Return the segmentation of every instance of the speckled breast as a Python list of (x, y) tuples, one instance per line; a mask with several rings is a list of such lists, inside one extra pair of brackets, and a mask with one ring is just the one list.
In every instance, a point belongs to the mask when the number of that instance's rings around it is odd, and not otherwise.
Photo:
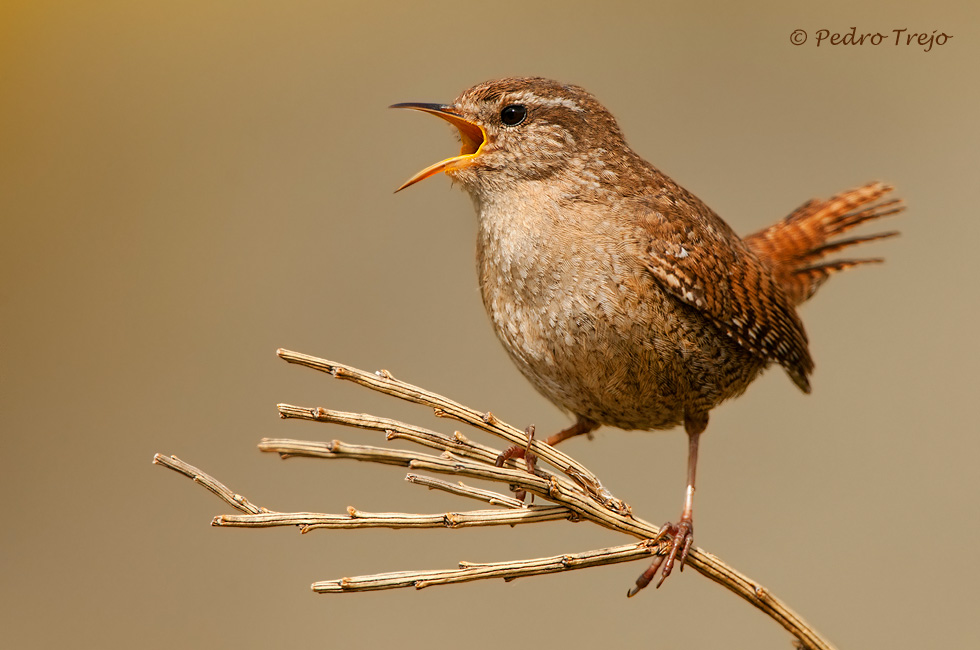
[(565, 237), (569, 224), (563, 222), (561, 232), (524, 221), (524, 230), (515, 230), (511, 221), (483, 217), (478, 244), (478, 267), (483, 301), (497, 335), (521, 371), (540, 392), (562, 408), (600, 423), (626, 429), (668, 429), (682, 422), (686, 410), (705, 412), (726, 398), (739, 394), (764, 367), (765, 362), (751, 356), (694, 310), (666, 294), (638, 260), (629, 258), (622, 233), (594, 232), (588, 237)]

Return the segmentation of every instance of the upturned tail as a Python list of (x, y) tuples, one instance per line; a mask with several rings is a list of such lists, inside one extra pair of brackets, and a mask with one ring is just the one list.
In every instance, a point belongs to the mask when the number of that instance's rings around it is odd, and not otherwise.
[(858, 265), (883, 262), (881, 258), (850, 259), (822, 261), (824, 257), (850, 246), (895, 236), (897, 231), (829, 241), (834, 237), (842, 234), (866, 222), (901, 212), (905, 207), (901, 199), (879, 200), (894, 188), (888, 185), (876, 182), (843, 193), (824, 201), (814, 199), (804, 204), (787, 217), (766, 229), (748, 236), (745, 241), (754, 252), (770, 266), (776, 279), (794, 304), (799, 304), (809, 299), (830, 275)]

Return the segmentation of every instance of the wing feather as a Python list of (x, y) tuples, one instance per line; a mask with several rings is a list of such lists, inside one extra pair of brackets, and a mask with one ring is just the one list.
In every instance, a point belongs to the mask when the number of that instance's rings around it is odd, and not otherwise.
[(698, 199), (677, 185), (655, 196), (641, 198), (638, 208), (642, 212), (641, 227), (646, 240), (644, 265), (671, 295), (702, 313), (716, 327), (751, 353), (780, 364), (798, 387), (805, 392), (810, 392), (808, 377), (814, 365), (808, 349), (807, 337), (794, 306), (767, 266), (726, 223)]

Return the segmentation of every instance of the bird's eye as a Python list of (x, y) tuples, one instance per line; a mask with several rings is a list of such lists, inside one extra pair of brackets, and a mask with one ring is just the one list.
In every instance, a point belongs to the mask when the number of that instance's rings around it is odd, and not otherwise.
[(527, 110), (525, 106), (517, 104), (505, 106), (501, 111), (501, 120), (504, 125), (510, 126), (514, 126), (518, 125), (524, 121), (527, 115)]

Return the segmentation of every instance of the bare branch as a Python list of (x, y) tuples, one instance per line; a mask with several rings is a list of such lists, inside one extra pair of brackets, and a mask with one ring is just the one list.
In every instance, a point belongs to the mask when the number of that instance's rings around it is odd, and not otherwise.
[[(451, 436), (406, 423), (371, 415), (279, 404), (280, 416), (384, 432), (387, 441), (405, 440), (443, 453), (436, 455), (421, 452), (345, 443), (340, 441), (320, 442), (285, 439), (263, 439), (258, 447), (264, 451), (277, 453), (284, 458), (301, 456), (325, 459), (352, 459), (497, 482), (530, 492), (554, 505), (526, 507), (521, 501), (496, 492), (409, 473), (408, 481), (505, 508), (434, 514), (366, 513), (349, 507), (346, 514), (280, 513), (256, 506), (208, 475), (174, 457), (156, 456), (153, 461), (190, 477), (244, 514), (214, 517), (213, 525), (245, 527), (298, 526), (304, 532), (317, 528), (453, 528), (518, 524), (565, 519), (590, 522), (642, 540), (638, 543), (559, 556), (487, 564), (463, 563), (455, 570), (409, 571), (316, 582), (312, 589), (321, 594), (436, 585), (490, 578), (511, 579), (641, 559), (664, 552), (661, 545), (649, 543), (660, 531), (655, 525), (633, 516), (629, 506), (609, 493), (590, 469), (537, 439), (531, 442), (530, 450), (562, 473), (557, 475), (538, 467), (533, 474), (509, 461), (502, 468), (495, 465), (499, 450), (471, 441), (457, 431)], [(527, 445), (525, 433), (496, 419), (492, 414), (478, 412), (439, 395), (393, 378), (387, 371), (370, 373), (342, 364), (280, 349), (277, 354), (288, 362), (303, 365), (395, 397), (435, 409), (436, 414), (470, 424), (513, 445)], [(833, 650), (806, 622), (762, 586), (701, 549), (692, 549), (685, 565), (734, 592), (783, 626), (806, 648)]]
[(521, 577), (554, 573), (649, 558), (651, 550), (642, 543), (595, 550), (582, 553), (561, 555), (552, 557), (495, 563), (472, 563), (460, 562), (460, 569), (439, 571), (396, 572), (316, 582), (311, 586), (315, 593), (338, 593), (412, 587), (419, 589), (430, 586), (458, 583), (491, 578), (502, 578), (509, 581)]
[[(340, 458), (407, 466), (416, 470), (425, 470), (505, 483), (522, 489), (563, 505), (581, 517), (617, 531), (626, 533), (641, 539), (656, 537), (660, 529), (648, 522), (610, 510), (591, 496), (569, 481), (552, 476), (541, 476), (529, 473), (525, 470), (500, 467), (491, 464), (444, 456), (439, 457), (421, 453), (350, 444), (341, 441), (323, 442), (282, 439), (263, 439), (258, 446), (263, 451), (278, 453), (284, 458), (302, 456), (329, 459)], [(688, 563), (696, 552), (692, 550)]]
[(523, 501), (495, 492), (472, 487), (459, 482), (454, 484), (442, 480), (410, 473), (406, 476), (406, 480), (412, 483), (426, 486), (432, 489), (440, 489), (457, 495), (471, 497), (495, 505), (512, 508), (519, 508), (524, 507)]
[(339, 458), (406, 466), (410, 466), (413, 461), (427, 457), (436, 458), (422, 453), (351, 444), (336, 440), (331, 442), (305, 441), (286, 439), (271, 439), (263, 438), (259, 444), (259, 450), (277, 453), (284, 459), (295, 457), (306, 457), (328, 459)]
[(370, 415), (330, 410), (319, 407), (302, 407), (279, 403), (278, 409), (283, 419), (304, 419), (318, 422), (340, 424), (347, 426), (385, 432), (388, 439), (405, 439), (430, 448), (451, 452), (457, 455), (485, 462), (494, 462), (499, 454), (500, 450), (470, 441), (458, 432), (451, 437), (420, 427), (394, 420)]
[(560, 506), (533, 506), (525, 508), (504, 510), (483, 510), (437, 514), (367, 513), (348, 507), (348, 515), (311, 513), (283, 513), (269, 512), (257, 514), (215, 516), (212, 526), (255, 527), (300, 526), (304, 533), (317, 528), (338, 529), (369, 528), (458, 528), (524, 524), (567, 519), (575, 516), (567, 509)]
[(154, 454), (153, 463), (161, 465), (185, 475), (197, 483), (203, 486), (217, 496), (223, 501), (235, 508), (249, 514), (258, 514), (270, 512), (266, 509), (252, 504), (244, 497), (230, 490), (220, 482), (197, 468), (179, 459), (175, 456), (165, 456), (161, 454)]
[[(401, 399), (433, 408), (437, 416), (453, 418), (499, 437), (511, 444), (523, 446), (527, 443), (525, 432), (498, 420), (491, 412), (479, 412), (440, 395), (396, 379), (386, 369), (370, 373), (343, 364), (279, 348), (277, 354), (287, 362), (305, 366)], [(572, 471), (601, 490), (601, 483), (590, 470), (570, 457), (552, 447), (537, 441), (532, 441), (530, 450), (543, 460), (565, 473)]]

